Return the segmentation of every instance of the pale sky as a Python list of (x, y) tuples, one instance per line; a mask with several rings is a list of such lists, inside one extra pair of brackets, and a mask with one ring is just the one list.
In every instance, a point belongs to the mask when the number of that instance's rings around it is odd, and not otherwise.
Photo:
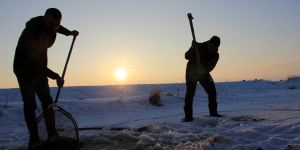
[[(30, 18), (43, 15), (47, 8), (55, 7), (61, 10), (63, 17), (61, 24), (71, 30), (77, 30), (81, 33), (76, 40), (65, 78), (65, 86), (80, 86), (122, 84), (163, 83), (170, 83), (185, 82), (185, 68), (187, 62), (184, 58), (184, 54), (190, 46), (192, 38), (186, 13), (192, 13), (194, 17), (194, 26), (198, 43), (209, 39), (214, 35), (218, 35), (221, 39), (221, 44), (219, 49), (220, 59), (215, 69), (212, 73), (213, 77), (216, 82), (258, 79), (277, 80), (284, 79), (292, 75), (300, 75), (300, 17), (300, 0), (294, 0), (215, 0), (90, 0), (86, 1), (78, 0), (69, 1), (65, 0), (56, 1), (50, 0), (37, 1), (33, 0), (20, 1), (16, 0), (0, 0), (0, 17), (1, 21), (0, 36), (0, 88), (12, 88), (19, 87), (12, 69), (15, 49), (19, 37), (26, 23)], [(48, 67), (61, 75), (72, 38), (71, 36), (58, 35), (55, 44), (48, 51)], [(117, 69), (124, 67), (127, 71), (127, 77), (122, 81), (117, 80), (114, 75)], [(55, 86), (55, 82), (49, 79), (51, 86)]]

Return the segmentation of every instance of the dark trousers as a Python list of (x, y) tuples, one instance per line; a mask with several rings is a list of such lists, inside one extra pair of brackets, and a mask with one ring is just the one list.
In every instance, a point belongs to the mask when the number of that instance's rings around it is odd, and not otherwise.
[(21, 76), (16, 75), (19, 85), (22, 97), (23, 103), (25, 121), (30, 134), (30, 140), (39, 140), (38, 129), (36, 119), (36, 115), (35, 111), (37, 107), (36, 101), (35, 99), (35, 95), (37, 95), (42, 105), (42, 107), (45, 117), (46, 125), (48, 133), (48, 136), (54, 132), (54, 119), (53, 110), (47, 108), (53, 103), (53, 100), (50, 93), (50, 90), (47, 77), (41, 76), (43, 75), (38, 75), (32, 78), (33, 79), (28, 79), (24, 78)]
[(211, 116), (215, 114), (217, 114), (217, 97), (215, 85), (213, 80), (210, 74), (207, 75), (206, 75), (200, 80), (189, 80), (187, 77), (186, 82), (186, 88), (185, 103), (184, 107), (185, 115), (186, 119), (192, 119), (193, 117), (193, 99), (195, 94), (197, 83), (199, 82), (202, 86), (208, 95), (208, 101), (209, 111)]

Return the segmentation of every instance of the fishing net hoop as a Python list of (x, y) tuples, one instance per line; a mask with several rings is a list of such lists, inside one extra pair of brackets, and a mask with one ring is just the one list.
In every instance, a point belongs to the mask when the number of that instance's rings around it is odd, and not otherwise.
[(48, 108), (48, 112), (49, 111), (53, 110), (54, 117), (53, 117), (55, 121), (55, 130), (57, 134), (58, 132), (58, 138), (54, 140), (57, 140), (55, 141), (51, 141), (51, 139), (49, 139), (45, 121), (45, 112), (41, 114), (37, 117), (37, 123), (40, 139), (42, 143), (47, 143), (43, 145), (53, 146), (57, 145), (59, 146), (63, 145), (64, 146), (69, 146), (73, 148), (71, 149), (77, 148), (75, 149), (79, 149), (80, 145), (79, 134), (79, 129), (77, 124), (76, 121), (73, 116), (57, 104), (53, 104)]

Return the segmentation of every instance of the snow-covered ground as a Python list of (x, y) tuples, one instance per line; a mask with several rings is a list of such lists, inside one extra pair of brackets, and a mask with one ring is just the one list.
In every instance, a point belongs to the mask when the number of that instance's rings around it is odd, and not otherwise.
[[(183, 109), (185, 90), (185, 84), (141, 85), (115, 86), (83, 87), (63, 87), (59, 103), (64, 109), (71, 113), (78, 123), (79, 127), (97, 127), (102, 126), (107, 127), (102, 130), (94, 131), (80, 131), (80, 139), (84, 144), (81, 150), (118, 149), (167, 149), (205, 149), (221, 150), (225, 149), (240, 150), (255, 150), (260, 148), (264, 150), (289, 150), (300, 149), (300, 78), (286, 81), (249, 81), (218, 83), (216, 84), (218, 96), (219, 109), (219, 113), (227, 116), (219, 118), (208, 117), (207, 95), (199, 85), (197, 91), (194, 101), (194, 122), (184, 123), (180, 121), (184, 117)], [(26, 148), (28, 140), (28, 132), (24, 123), (22, 103), (21, 97), (18, 89), (0, 89), (0, 150), (12, 150)], [(160, 87), (162, 91), (161, 99), (163, 104), (161, 107), (150, 105), (148, 101), (150, 91), (155, 87)], [(109, 130), (112, 127), (126, 127), (126, 130), (116, 131)], [(54, 96), (57, 88), (52, 88)], [(41, 112), (40, 107), (37, 114)]]

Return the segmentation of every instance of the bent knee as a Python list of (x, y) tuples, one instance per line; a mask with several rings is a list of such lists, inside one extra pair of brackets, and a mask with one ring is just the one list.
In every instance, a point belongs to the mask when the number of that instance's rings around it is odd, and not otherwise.
[(32, 103), (24, 103), (23, 106), (25, 111), (33, 111), (37, 109), (37, 106), (35, 102), (30, 102)]

